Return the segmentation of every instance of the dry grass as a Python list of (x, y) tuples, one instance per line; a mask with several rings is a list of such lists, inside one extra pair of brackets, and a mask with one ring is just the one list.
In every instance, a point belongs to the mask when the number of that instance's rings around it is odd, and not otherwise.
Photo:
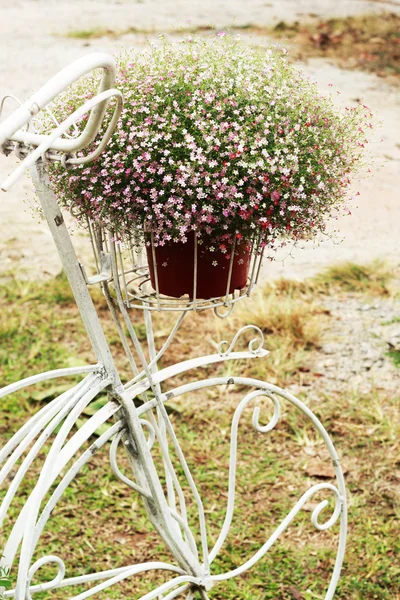
[(317, 56), (332, 59), (344, 68), (354, 68), (372, 72), (382, 77), (390, 76), (393, 80), (399, 81), (400, 75), (400, 15), (393, 13), (383, 13), (322, 20), (315, 18), (305, 23), (296, 22), (292, 23), (280, 22), (272, 29), (267, 32), (278, 38), (285, 38), (295, 44), (295, 52), (300, 59), (310, 56)]
[(378, 295), (387, 296), (395, 293), (395, 287), (393, 283), (394, 268), (381, 261), (376, 261), (366, 265), (360, 265), (349, 262), (329, 267), (314, 279), (314, 285), (317, 287), (338, 287), (345, 291), (356, 292), (365, 292), (372, 295)]
[(304, 373), (308, 372), (313, 349), (318, 346), (327, 315), (323, 307), (315, 302), (310, 293), (308, 295), (296, 293), (286, 281), (281, 281), (275, 286), (268, 285), (255, 292), (251, 302), (238, 306), (233, 319), (232, 326), (234, 330), (247, 323), (251, 323), (259, 327), (264, 333), (266, 340), (265, 346), (271, 353), (267, 361), (263, 365), (256, 363), (249, 364), (250, 373), (255, 376), (267, 377), (269, 381), (285, 386), (294, 383), (301, 384), (304, 379)]

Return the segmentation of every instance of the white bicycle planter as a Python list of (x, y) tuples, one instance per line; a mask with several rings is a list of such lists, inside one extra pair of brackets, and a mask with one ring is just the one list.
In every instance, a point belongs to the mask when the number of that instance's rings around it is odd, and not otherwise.
[[(34, 375), (0, 390), (0, 398), (33, 384), (59, 377), (83, 375), (82, 381), (46, 405), (7, 442), (0, 452), (0, 482), (4, 484), (20, 460), (16, 473), (6, 489), (0, 509), (0, 523), (4, 518), (32, 464), (45, 446), (49, 448), (37, 482), (17, 518), (3, 550), (3, 564), (14, 569), (16, 588), (3, 592), (4, 598), (30, 600), (39, 592), (88, 583), (87, 590), (71, 597), (77, 600), (88, 598), (130, 577), (151, 570), (163, 570), (170, 574), (168, 581), (142, 596), (141, 600), (184, 598), (209, 598), (209, 591), (219, 583), (242, 574), (263, 557), (311, 497), (322, 489), (333, 496), (335, 507), (328, 521), (321, 524), (318, 517), (329, 501), (320, 502), (312, 513), (312, 523), (319, 530), (328, 529), (340, 520), (340, 531), (336, 561), (325, 600), (333, 599), (339, 578), (345, 550), (347, 519), (345, 484), (337, 453), (324, 427), (306, 405), (289, 393), (271, 384), (244, 377), (223, 377), (193, 381), (176, 388), (169, 388), (170, 378), (195, 368), (223, 361), (266, 357), (262, 331), (250, 325), (239, 331), (230, 345), (222, 341), (215, 354), (195, 358), (158, 371), (157, 364), (168, 348), (184, 316), (191, 311), (212, 308), (220, 315), (221, 306), (229, 313), (236, 302), (248, 296), (257, 281), (261, 260), (259, 253), (254, 252), (250, 278), (245, 290), (207, 301), (190, 298), (178, 300), (164, 297), (150, 288), (147, 265), (143, 258), (128, 249), (124, 252), (113, 242), (112, 233), (89, 227), (98, 274), (89, 279), (77, 258), (67, 229), (53, 193), (46, 184), (45, 161), (62, 160), (66, 166), (92, 160), (101, 153), (112, 134), (122, 107), (122, 95), (113, 88), (115, 67), (112, 57), (104, 54), (94, 54), (77, 61), (62, 71), (0, 125), (0, 148), (6, 155), (14, 151), (24, 161), (1, 186), (5, 191), (30, 167), (39, 198), (98, 362), (89, 366), (56, 370)], [(240, 568), (221, 574), (213, 574), (212, 563), (220, 552), (231, 528), (235, 504), (236, 456), (240, 416), (249, 405), (253, 410), (253, 428), (267, 435), (280, 420), (282, 398), (308, 417), (323, 439), (336, 471), (336, 485), (321, 483), (306, 490), (268, 540)], [(32, 560), (39, 540), (52, 511), (74, 478), (97, 450), (109, 442), (110, 446), (110, 466), (117, 477), (141, 496), (150, 521), (176, 559), (174, 564), (150, 562), (84, 575), (70, 576), (61, 557), (50, 555)], [(232, 420), (228, 492), (224, 523), (216, 543), (210, 549), (207, 521), (201, 498), (165, 406), (169, 400), (197, 390), (234, 384), (252, 388), (238, 405)], [(102, 68), (104, 73), (99, 93), (45, 137), (28, 129), (32, 118), (75, 80), (95, 68)], [(134, 377), (123, 386), (88, 289), (91, 284), (101, 284)], [(163, 347), (156, 351), (151, 316), (153, 310), (177, 311), (178, 319)], [(200, 533), (196, 538), (189, 525), (187, 510), (187, 492), (183, 491), (177, 473), (176, 457), (180, 464), (197, 508)], [(111, 98), (116, 100), (114, 112), (107, 130), (96, 151), (84, 158), (77, 158), (76, 153), (90, 144), (96, 137)], [(143, 308), (150, 361), (146, 359), (130, 318), (130, 306)], [(83, 410), (101, 393), (107, 392), (110, 401), (73, 434), (74, 427)], [(132, 471), (132, 479), (121, 473), (117, 463), (117, 448), (123, 441)], [(260, 425), (260, 400), (266, 397), (272, 402), (273, 416), (268, 424)], [(91, 114), (84, 133), (72, 136), (67, 133), (73, 123), (90, 110)], [(245, 351), (235, 351), (236, 342), (245, 330), (253, 330), (256, 336)], [(52, 581), (40, 582), (40, 568), (48, 563), (57, 565), (57, 574)], [(98, 428), (113, 417), (115, 423), (84, 451), (84, 445)], [(161, 452), (163, 467), (160, 473), (152, 451), (155, 447)], [(58, 485), (45, 504), (44, 497), (56, 481)], [(142, 398), (143, 403), (138, 409), (132, 400)], [(160, 479), (166, 481), (166, 493)], [(135, 361), (132, 348), (140, 359)]]

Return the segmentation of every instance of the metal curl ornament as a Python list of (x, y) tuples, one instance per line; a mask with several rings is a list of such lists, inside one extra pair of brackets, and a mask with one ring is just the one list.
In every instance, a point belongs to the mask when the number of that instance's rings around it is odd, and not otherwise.
[[(223, 581), (242, 574), (249, 569), (264, 556), (267, 552), (287, 528), (298, 513), (312, 496), (319, 491), (326, 489), (332, 490), (335, 495), (336, 503), (333, 515), (323, 526), (316, 521), (321, 511), (327, 504), (326, 500), (320, 503), (313, 513), (312, 522), (320, 530), (325, 530), (333, 526), (336, 522), (342, 510), (343, 504), (343, 500), (338, 489), (330, 483), (322, 483), (314, 486), (305, 492), (279, 526), (259, 550), (248, 560), (239, 567), (229, 572), (211, 577), (212, 581)], [(327, 594), (326, 598), (333, 598)]]
[[(254, 325), (248, 325), (243, 327), (238, 331), (229, 345), (227, 350), (222, 349), (230, 343), (224, 340), (220, 342), (217, 346), (218, 353), (223, 356), (227, 356), (233, 351), (238, 339), (242, 336), (244, 332), (250, 330), (254, 331), (258, 334), (259, 338), (253, 338), (248, 344), (248, 349), (251, 353), (256, 355), (263, 350), (264, 342), (264, 335), (261, 329)], [(258, 345), (255, 349), (254, 345), (257, 343)]]
[(148, 498), (151, 498), (150, 492), (146, 490), (142, 487), (131, 480), (125, 475), (121, 472), (119, 468), (117, 463), (117, 459), (116, 455), (119, 443), (123, 435), (126, 434), (125, 430), (122, 430), (116, 434), (110, 447), (110, 451), (109, 455), (111, 468), (117, 478), (134, 490), (140, 494)]
[[(65, 576), (65, 570), (66, 572), (65, 564), (62, 559), (54, 555), (48, 555), (37, 560), (30, 568), (28, 572), (26, 592), (25, 600), (33, 600), (31, 592), (36, 592), (34, 593), (50, 590), (56, 588), (63, 580)], [(50, 563), (54, 563), (59, 567), (56, 576), (50, 581), (44, 583), (31, 586), (30, 583), (37, 571), (43, 566)]]
[(263, 396), (268, 398), (268, 399), (272, 400), (274, 407), (274, 413), (269, 423), (265, 425), (260, 425), (259, 421), (260, 411), (260, 407), (255, 406), (253, 413), (252, 422), (254, 429), (260, 433), (265, 433), (271, 431), (277, 424), (280, 418), (281, 414), (281, 405), (279, 399), (274, 395), (262, 390), (259, 390), (253, 394), (252, 398)]
[(235, 304), (231, 303), (229, 304), (225, 304), (223, 305), (228, 307), (228, 309), (225, 313), (221, 312), (221, 307), (217, 305), (214, 309), (214, 314), (218, 317), (222, 319), (229, 317), (232, 313), (234, 309), (234, 305)]
[(343, 498), (337, 488), (331, 484), (320, 484), (321, 488), (312, 492), (315, 493), (321, 489), (328, 489), (333, 491), (335, 496), (335, 508), (333, 513), (329, 520), (322, 524), (320, 524), (318, 520), (321, 513), (329, 504), (329, 500), (324, 500), (313, 510), (311, 519), (312, 523), (317, 530), (323, 531), (331, 528), (337, 521), (340, 515), (342, 509), (343, 503)]
[(229, 471), (228, 498), (225, 519), (218, 539), (210, 553), (210, 562), (216, 557), (223, 545), (229, 532), (232, 522), (234, 511), (236, 483), (237, 457), (238, 433), (240, 419), (245, 409), (252, 400), (262, 397), (267, 397), (273, 401), (274, 407), (274, 413), (269, 423), (263, 427), (259, 423), (260, 408), (256, 406), (253, 412), (252, 423), (254, 428), (261, 433), (269, 432), (275, 427), (279, 420), (280, 416), (280, 402), (268, 391), (260, 389), (250, 393), (240, 402), (235, 411), (232, 422), (231, 433), (231, 441)]

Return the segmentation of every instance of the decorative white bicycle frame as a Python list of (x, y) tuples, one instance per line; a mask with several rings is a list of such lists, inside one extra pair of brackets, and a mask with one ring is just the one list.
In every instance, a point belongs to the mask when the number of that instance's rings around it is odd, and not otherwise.
[[(54, 434), (38, 480), (15, 522), (2, 554), (4, 566), (11, 567), (18, 558), (18, 570), (15, 589), (2, 592), (5, 598), (31, 600), (35, 593), (80, 584), (94, 584), (72, 598), (82, 600), (137, 574), (152, 570), (169, 571), (170, 579), (152, 591), (141, 596), (141, 600), (201, 597), (207, 599), (209, 590), (218, 583), (240, 575), (262, 558), (312, 496), (322, 490), (333, 495), (335, 506), (331, 517), (324, 523), (319, 522), (320, 513), (328, 504), (327, 500), (320, 502), (312, 513), (312, 523), (319, 530), (328, 529), (340, 520), (340, 530), (336, 561), (325, 600), (333, 598), (339, 578), (345, 550), (347, 519), (345, 484), (337, 453), (329, 436), (319, 420), (304, 403), (275, 385), (244, 377), (221, 377), (195, 381), (164, 392), (161, 387), (173, 376), (221, 361), (262, 358), (267, 355), (261, 330), (250, 325), (241, 329), (230, 344), (221, 341), (215, 354), (195, 358), (158, 371), (157, 364), (168, 348), (184, 316), (190, 311), (225, 306), (229, 313), (236, 301), (249, 295), (257, 279), (261, 260), (256, 252), (249, 282), (244, 293), (228, 295), (229, 281), (226, 297), (197, 303), (195, 289), (193, 298), (177, 300), (161, 298), (160, 294), (143, 290), (148, 278), (139, 262), (131, 271), (139, 274), (140, 285), (133, 294), (128, 288), (122, 254), (109, 233), (89, 227), (99, 274), (89, 279), (77, 259), (59, 207), (47, 181), (44, 161), (62, 160), (66, 166), (90, 161), (100, 154), (113, 132), (122, 108), (122, 94), (114, 88), (115, 65), (111, 56), (95, 53), (75, 62), (58, 74), (0, 125), (0, 147), (6, 155), (13, 151), (25, 159), (0, 188), (6, 191), (30, 166), (41, 204), (98, 362), (90, 366), (55, 370), (31, 376), (0, 390), (0, 398), (33, 384), (68, 375), (84, 375), (82, 381), (47, 404), (12, 437), (0, 451), (0, 483), (5, 482), (25, 452), (0, 506), (0, 523), (4, 519), (31, 465)], [(306, 490), (268, 540), (240, 568), (218, 575), (212, 573), (212, 563), (221, 550), (231, 527), (235, 504), (237, 448), (240, 418), (248, 405), (253, 407), (253, 428), (266, 435), (279, 423), (282, 398), (308, 418), (322, 437), (334, 465), (337, 483), (320, 483)], [(176, 564), (150, 562), (67, 578), (61, 557), (49, 555), (32, 562), (36, 546), (50, 514), (70, 483), (95, 452), (109, 442), (110, 446), (110, 465), (116, 476), (141, 496), (151, 522), (175, 558)], [(227, 506), (223, 525), (216, 543), (210, 549), (206, 515), (200, 495), (165, 407), (169, 400), (197, 390), (236, 384), (253, 388), (237, 406), (232, 423)], [(103, 68), (103, 76), (98, 94), (45, 136), (29, 130), (31, 119), (74, 81), (95, 68)], [(87, 286), (94, 283), (101, 284), (134, 377), (123, 386)], [(155, 348), (151, 310), (181, 311), (167, 340), (158, 352)], [(189, 525), (186, 499), (172, 456), (177, 457), (197, 508), (200, 534), (197, 540)], [(134, 306), (143, 308), (150, 360), (146, 359), (129, 315), (133, 297)], [(115, 103), (114, 111), (104, 135), (95, 152), (79, 158), (74, 155), (94, 141), (100, 129), (111, 97)], [(101, 392), (107, 392), (109, 401), (72, 435), (73, 429), (82, 412)], [(117, 449), (123, 439), (133, 474), (132, 480), (120, 471), (117, 461)], [(33, 582), (40, 568), (49, 563), (56, 565), (58, 571), (53, 580), (42, 583)], [(273, 416), (267, 425), (260, 425), (260, 399), (267, 397), (273, 405)], [(77, 119), (91, 111), (85, 131), (74, 136), (65, 135)], [(84, 445), (98, 428), (113, 417), (114, 424), (84, 451)], [(248, 329), (256, 334), (245, 351), (237, 351), (234, 346)], [(152, 450), (156, 443), (162, 456), (163, 472), (159, 472)], [(58, 485), (44, 504), (46, 494), (58, 479)], [(139, 408), (133, 401), (137, 396), (144, 401)], [(167, 482), (165, 494), (160, 476)]]

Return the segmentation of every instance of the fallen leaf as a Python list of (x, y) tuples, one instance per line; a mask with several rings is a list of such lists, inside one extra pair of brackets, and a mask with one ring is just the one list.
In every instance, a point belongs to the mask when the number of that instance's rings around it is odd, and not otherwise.
[(294, 600), (303, 600), (303, 597), (301, 593), (296, 587), (292, 586), (291, 585), (288, 589), (288, 591), (293, 599)]
[(305, 469), (308, 476), (313, 477), (317, 477), (330, 479), (335, 477), (335, 471), (333, 465), (328, 464), (319, 462), (315, 462), (308, 465)]

